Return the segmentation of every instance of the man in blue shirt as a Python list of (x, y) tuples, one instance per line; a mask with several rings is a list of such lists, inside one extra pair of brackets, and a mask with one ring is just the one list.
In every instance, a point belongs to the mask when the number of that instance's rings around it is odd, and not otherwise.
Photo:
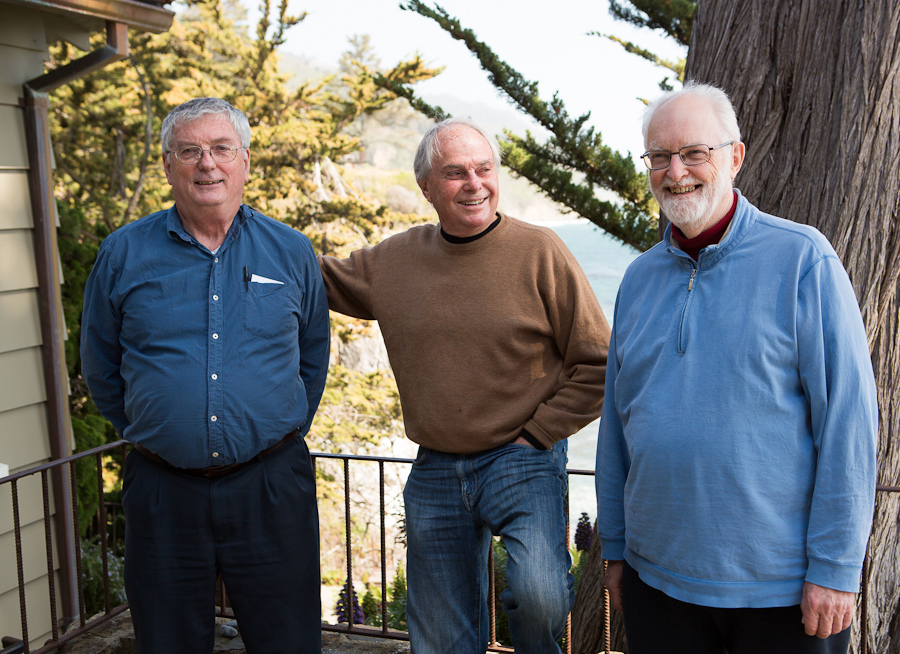
[(628, 269), (619, 290), (609, 354), (597, 456), (598, 529), (604, 558), (610, 561), (607, 584), (613, 606), (623, 611), (630, 653), (741, 654), (755, 652), (798, 654), (846, 652), (874, 504), (878, 400), (865, 331), (852, 285), (834, 249), (818, 230), (763, 213), (731, 186), (746, 154), (734, 111), (726, 94), (715, 87), (691, 82), (649, 105), (644, 120), (645, 155), (651, 189), (670, 222), (662, 241), (637, 259)]
[(121, 228), (105, 239), (86, 286), (81, 341), (83, 373), (98, 408), (134, 446), (125, 463), (123, 502), (126, 518), (125, 583), (140, 654), (211, 653), (214, 641), (214, 596), (217, 575), (221, 573), (248, 652), (318, 653), (321, 647), (320, 624), (318, 522), (314, 473), (305, 440), (324, 388), (330, 344), (328, 309), (321, 276), (311, 244), (302, 234), (242, 204), (243, 187), (249, 176), (250, 126), (244, 114), (221, 99), (200, 97), (173, 109), (162, 125), (163, 164), (176, 204)]

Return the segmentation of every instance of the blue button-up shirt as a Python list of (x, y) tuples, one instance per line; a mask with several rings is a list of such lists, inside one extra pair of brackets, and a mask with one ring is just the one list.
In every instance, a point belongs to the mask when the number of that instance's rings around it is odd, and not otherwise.
[(215, 255), (184, 230), (175, 206), (122, 227), (104, 240), (86, 286), (81, 338), (82, 371), (96, 405), (125, 439), (142, 445), (177, 467), (198, 468), (247, 461), (298, 427), (306, 434), (323, 392), (329, 357), (330, 335), (327, 301), (319, 267), (309, 240), (302, 234), (243, 205)]

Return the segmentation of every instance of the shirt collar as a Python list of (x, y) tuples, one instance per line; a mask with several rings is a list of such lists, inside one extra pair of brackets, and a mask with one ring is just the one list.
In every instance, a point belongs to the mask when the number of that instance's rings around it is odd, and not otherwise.
[[(194, 243), (195, 239), (184, 229), (181, 219), (177, 211), (177, 205), (172, 205), (169, 209), (167, 215), (167, 231), (173, 237), (177, 237), (188, 243)], [(235, 218), (223, 243), (219, 249), (219, 253), (231, 241), (238, 237), (243, 226), (252, 215), (253, 211), (248, 205), (242, 203), (237, 212)]]
[(691, 255), (695, 260), (701, 250), (710, 245), (718, 244), (726, 233), (737, 207), (737, 194), (732, 191), (733, 201), (730, 209), (722, 219), (695, 237), (688, 238), (677, 226), (673, 225), (672, 236), (680, 248)]

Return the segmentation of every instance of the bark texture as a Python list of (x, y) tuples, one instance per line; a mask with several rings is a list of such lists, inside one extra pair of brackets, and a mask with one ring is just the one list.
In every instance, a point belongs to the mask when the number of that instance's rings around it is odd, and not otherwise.
[[(900, 302), (898, 280), (900, 269), (900, 3), (893, 0), (746, 0), (702, 0), (696, 16), (687, 64), (687, 77), (724, 87), (734, 102), (747, 151), (745, 164), (735, 183), (749, 200), (765, 211), (798, 222), (814, 225), (829, 238), (850, 274), (862, 310), (879, 391), (880, 418), (879, 449), (879, 484), (900, 486)], [(900, 568), (897, 564), (900, 495), (879, 491), (866, 575), (868, 643), (859, 643), (860, 613), (854, 627), (854, 652), (900, 653)]]

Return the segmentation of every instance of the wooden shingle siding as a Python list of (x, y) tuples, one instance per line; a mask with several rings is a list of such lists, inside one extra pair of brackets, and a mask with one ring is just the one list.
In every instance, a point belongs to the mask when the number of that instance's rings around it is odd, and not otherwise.
[[(36, 403), (0, 412), (0, 462), (7, 464), (13, 473), (33, 466), (38, 462), (47, 461), (51, 456), (46, 416), (43, 403)], [(4, 533), (3, 512), (10, 510), (9, 500), (0, 499), (0, 533)]]
[(27, 147), (25, 134), (24, 115), (22, 110), (17, 106), (0, 104), (0, 128), (0, 169), (28, 169)]
[[(49, 594), (49, 586), (47, 574), (26, 584), (26, 607), (29, 630), (30, 647), (32, 651), (43, 645), (51, 636), (51, 632), (39, 633), (46, 629), (51, 623), (51, 614), (48, 600)], [(0, 595), (0, 626), (7, 629), (2, 635), (21, 635), (19, 599), (17, 587), (15, 586), (10, 590)]]
[[(0, 354), (0, 371), (7, 371), (0, 375), (0, 412), (6, 411), (46, 400), (46, 392), (44, 383), (41, 352), (39, 348), (30, 348)], [(35, 434), (23, 434), (22, 438), (35, 438)]]
[(33, 241), (33, 230), (5, 230), (0, 232), (0, 292), (37, 288), (38, 284)]
[[(45, 32), (44, 13), (27, 8), (5, 3), (0, 3), (0, 44), (23, 50), (35, 51), (43, 55), (48, 48)], [(24, 76), (20, 70), (19, 75), (22, 82), (26, 81), (31, 78)]]
[(0, 293), (0, 354), (11, 351), (41, 345), (41, 337), (39, 316), (38, 299), (36, 292), (31, 290)]
[[(41, 513), (40, 519), (22, 527), (22, 543), (41, 543), (42, 546), (23, 547), (22, 555), (23, 559), (23, 576), (26, 584), (47, 575), (46, 543), (45, 543), (43, 518)], [(17, 573), (16, 566), (0, 566), (0, 588), (12, 588), (17, 586)], [(10, 531), (0, 536), (0, 549), (11, 552), (15, 551), (14, 533)], [(29, 489), (39, 501), (42, 495), (39, 482), (34, 489)], [(53, 550), (54, 563), (59, 558), (54, 545)], [(52, 519), (51, 521), (51, 532), (55, 532)], [(47, 595), (43, 599), (47, 604)], [(22, 489), (18, 495), (22, 497)]]
[(33, 221), (30, 194), (28, 183), (27, 171), (7, 169), (0, 171), (0, 196), (3, 200), (3, 210), (0, 214), (0, 230), (21, 229), (33, 229)]
[[(37, 77), (43, 73), (43, 64), (44, 54), (38, 51), (26, 50), (8, 45), (0, 44), (0, 61), (4, 62), (0, 69), (0, 104), (12, 106), (18, 106), (18, 100), (23, 94), (23, 82)], [(0, 20), (2, 20), (3, 9), (4, 5), (0, 4)]]

